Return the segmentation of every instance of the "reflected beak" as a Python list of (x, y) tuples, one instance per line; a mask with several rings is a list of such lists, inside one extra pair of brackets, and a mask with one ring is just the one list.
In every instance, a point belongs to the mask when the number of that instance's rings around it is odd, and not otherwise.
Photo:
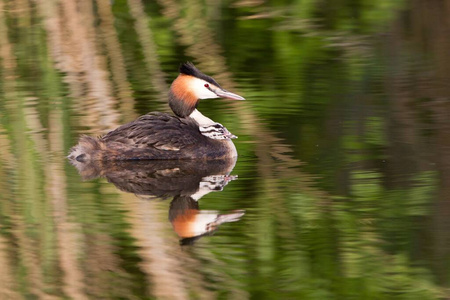
[(219, 88), (217, 89), (212, 90), (216, 95), (222, 98), (224, 98), (236, 100), (244, 100), (246, 99), (238, 95)]

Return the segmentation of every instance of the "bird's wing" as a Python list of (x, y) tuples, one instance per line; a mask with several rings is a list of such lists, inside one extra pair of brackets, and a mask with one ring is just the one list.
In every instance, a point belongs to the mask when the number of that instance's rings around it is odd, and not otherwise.
[(197, 124), (194, 120), (181, 118), (164, 113), (152, 113), (140, 117), (136, 120), (132, 122), (119, 127), (102, 137), (102, 141), (119, 143), (136, 148), (145, 148), (152, 147), (161, 150), (168, 150), (177, 151), (188, 146), (201, 142), (204, 137), (200, 132)]

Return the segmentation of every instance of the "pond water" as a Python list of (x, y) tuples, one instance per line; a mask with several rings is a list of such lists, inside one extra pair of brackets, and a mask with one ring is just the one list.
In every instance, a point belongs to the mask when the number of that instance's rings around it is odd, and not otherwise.
[[(125, 0), (40, 1), (0, 0), (0, 253), (0, 299), (448, 299), (450, 295), (450, 38), (450, 5), (444, 1), (359, 1), (221, 1)], [(244, 96), (247, 101), (201, 100), (199, 111), (225, 126), (239, 138), (234, 141), (239, 154), (237, 161), (196, 162), (103, 162), (73, 166), (65, 157), (81, 135), (99, 136), (150, 111), (168, 111), (167, 92), (181, 62), (192, 61), (203, 72), (212, 76), (226, 89)]]

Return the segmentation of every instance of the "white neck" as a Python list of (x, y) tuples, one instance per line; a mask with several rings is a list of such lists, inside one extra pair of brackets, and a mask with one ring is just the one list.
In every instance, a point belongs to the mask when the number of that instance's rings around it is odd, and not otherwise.
[(196, 109), (188, 116), (194, 119), (201, 127), (203, 127), (211, 125), (216, 124), (216, 123), (207, 117), (202, 114)]

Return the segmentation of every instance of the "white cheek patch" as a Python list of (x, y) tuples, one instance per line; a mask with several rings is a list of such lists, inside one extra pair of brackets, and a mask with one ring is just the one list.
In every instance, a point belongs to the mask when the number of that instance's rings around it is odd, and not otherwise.
[(205, 83), (206, 84), (210, 85), (211, 84), (201, 79), (194, 77), (189, 83), (191, 90), (195, 95), (198, 99), (204, 99), (219, 98), (218, 96), (207, 88), (205, 87)]
[(198, 214), (196, 215), (195, 220), (192, 227), (192, 231), (194, 232), (193, 236), (197, 236), (205, 233), (214, 229), (216, 229), (209, 224), (214, 224), (220, 212), (216, 211), (200, 210)]

